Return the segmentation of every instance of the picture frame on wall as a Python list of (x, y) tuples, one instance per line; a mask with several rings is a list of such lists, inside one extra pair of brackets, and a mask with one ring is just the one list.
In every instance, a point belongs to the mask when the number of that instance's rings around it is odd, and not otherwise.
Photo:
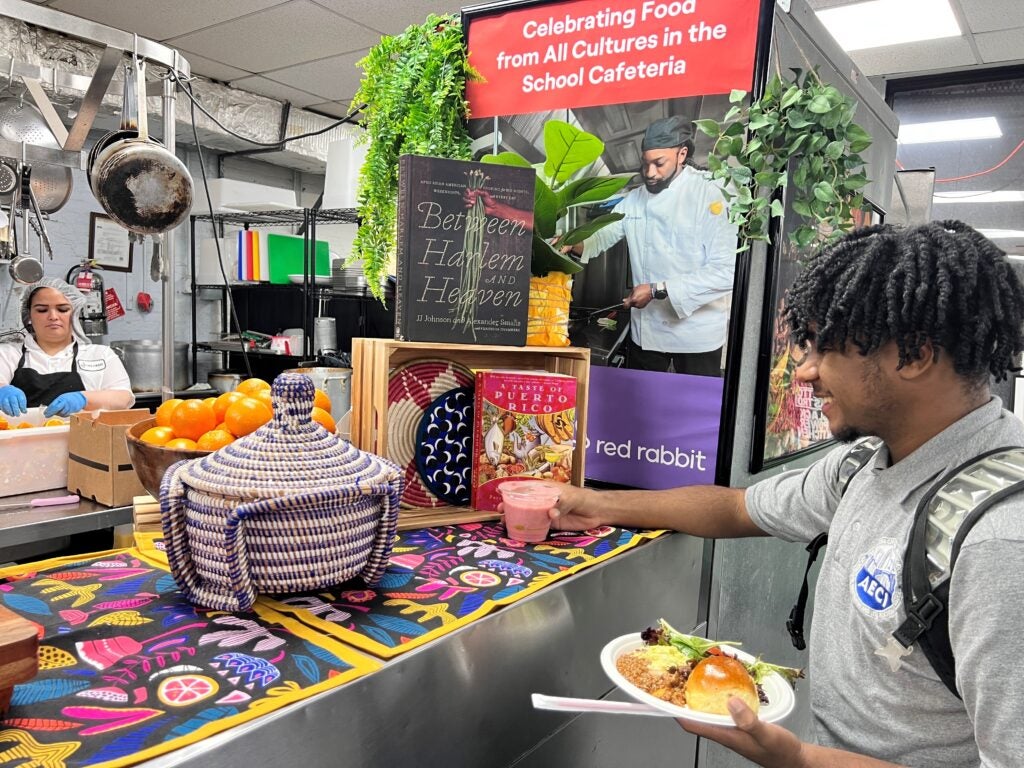
[[(769, 253), (769, 283), (766, 287), (765, 315), (758, 357), (756, 409), (749, 471), (755, 474), (821, 448), (833, 441), (826, 418), (821, 412), (821, 405), (808, 384), (797, 381), (796, 376), (800, 355), (789, 340), (789, 332), (784, 322), (785, 295), (818, 247), (799, 248), (788, 235), (805, 221), (792, 207), (792, 196), (786, 188), (783, 215), (773, 228)], [(858, 228), (883, 223), (885, 212), (871, 201), (865, 201), (864, 207), (853, 213), (853, 224)]]
[(98, 268), (108, 271), (132, 272), (134, 245), (129, 238), (129, 232), (115, 222), (110, 217), (98, 212), (91, 212), (90, 217), (89, 244), (89, 259)]

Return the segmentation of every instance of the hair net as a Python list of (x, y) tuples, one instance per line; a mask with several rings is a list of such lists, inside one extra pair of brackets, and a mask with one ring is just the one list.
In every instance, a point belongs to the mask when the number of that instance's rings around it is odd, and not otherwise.
[(692, 138), (692, 128), (690, 122), (678, 115), (674, 115), (651, 122), (644, 135), (641, 146), (642, 151), (655, 149), (679, 147)]
[(80, 320), (81, 312), (86, 304), (86, 299), (79, 289), (58, 278), (46, 277), (25, 287), (22, 299), (21, 310), (21, 318), (24, 325), (31, 334), (31, 300), (34, 293), (40, 288), (52, 288), (63, 294), (72, 306), (72, 316), (71, 325), (73, 338), (81, 345), (87, 345), (92, 343), (85, 333)]

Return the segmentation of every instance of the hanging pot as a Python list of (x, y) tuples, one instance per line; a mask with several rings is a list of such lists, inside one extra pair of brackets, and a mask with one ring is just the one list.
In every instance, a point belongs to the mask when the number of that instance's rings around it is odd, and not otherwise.
[[(29, 256), (22, 256), (19, 247), (17, 236), (17, 224), (15, 214), (15, 199), (12, 203), (9, 226), (12, 239), (12, 260), (8, 267), (11, 278), (16, 282), (27, 285), (37, 282), (43, 277), (43, 269), (40, 261)], [(30, 168), (22, 167), (19, 183), (21, 188), (22, 216), (24, 220), (28, 221), (29, 212), (25, 206), (27, 199), (31, 197)]]
[(193, 200), (193, 181), (185, 165), (174, 155), (148, 135), (144, 60), (134, 60), (132, 72), (135, 85), (138, 121), (137, 136), (103, 137), (109, 140), (97, 152), (91, 168), (90, 184), (97, 200), (111, 218), (129, 231), (149, 235), (158, 234), (174, 228), (188, 216)]
[[(18, 97), (9, 96), (0, 98), (0, 138), (13, 142), (30, 144), (43, 147), (59, 149), (60, 145), (47, 125), (40, 111), (33, 105)], [(42, 213), (51, 214), (61, 209), (70, 197), (73, 186), (72, 169), (56, 165), (40, 163), (36, 165), (31, 181), (33, 192)], [(15, 190), (16, 173), (10, 161), (5, 161), (0, 169), (0, 194), (4, 199)]]

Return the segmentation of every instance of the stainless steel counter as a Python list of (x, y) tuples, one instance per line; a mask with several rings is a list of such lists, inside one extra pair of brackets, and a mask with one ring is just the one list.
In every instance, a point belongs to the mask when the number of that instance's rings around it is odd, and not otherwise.
[(531, 692), (599, 698), (615, 693), (599, 663), (599, 651), (609, 639), (641, 629), (662, 617), (687, 630), (697, 623), (703, 540), (676, 534), (649, 542), (555, 584), (433, 642), (388, 662), (377, 672), (144, 764), (148, 768), (213, 764), (219, 768), (291, 765), (331, 768), (408, 765), (483, 768), (514, 765), (518, 768), (549, 768), (554, 765), (611, 768), (649, 763), (682, 766), (695, 764), (695, 740), (669, 718), (555, 713), (532, 710)]
[(22, 504), (19, 508), (0, 509), (0, 562), (33, 556), (41, 543), (64, 538), (77, 534), (103, 530), (132, 521), (132, 506), (108, 507), (85, 498), (73, 505), (34, 507), (27, 506), (32, 499), (69, 495), (68, 489), (56, 489), (34, 493), (11, 496), (0, 498), (0, 504)]

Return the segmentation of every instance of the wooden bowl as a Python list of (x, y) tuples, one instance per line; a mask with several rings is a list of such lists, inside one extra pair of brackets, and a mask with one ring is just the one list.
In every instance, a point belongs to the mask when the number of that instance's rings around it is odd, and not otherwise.
[(207, 455), (212, 451), (190, 450), (174, 450), (142, 442), (139, 437), (147, 430), (156, 425), (155, 417), (135, 423), (126, 433), (127, 446), (130, 459), (142, 485), (155, 499), (159, 499), (160, 485), (164, 474), (171, 465), (182, 460), (200, 458)]

